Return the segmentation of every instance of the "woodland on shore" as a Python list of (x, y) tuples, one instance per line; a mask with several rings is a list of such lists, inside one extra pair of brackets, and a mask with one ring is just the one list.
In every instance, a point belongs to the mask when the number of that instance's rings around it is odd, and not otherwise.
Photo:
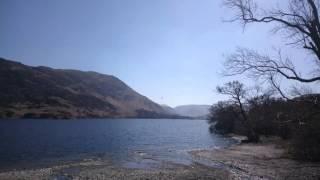
[[(232, 81), (217, 87), (217, 92), (230, 98), (226, 101), (222, 101), (212, 106), (210, 116), (211, 130), (222, 134), (233, 133), (242, 134), (248, 137), (244, 142), (260, 142), (260, 135), (269, 136), (278, 136), (289, 141), (288, 151), (292, 158), (311, 161), (320, 161), (320, 95), (313, 90), (319, 90), (320, 76), (320, 27), (319, 14), (320, 4), (318, 0), (292, 0), (288, 1), (287, 8), (279, 8), (267, 9), (259, 6), (255, 0), (225, 0), (224, 5), (234, 11), (234, 16), (231, 22), (239, 22), (245, 27), (250, 24), (261, 24), (274, 27), (273, 35), (284, 34), (284, 40), (288, 41), (287, 46), (293, 49), (303, 49), (309, 59), (291, 59), (285, 56), (280, 49), (273, 54), (269, 54), (261, 53), (253, 49), (245, 48), (238, 48), (236, 52), (232, 53), (226, 58), (224, 66), (224, 76), (232, 76), (245, 75), (250, 79), (259, 83), (259, 86), (249, 87), (238, 81)], [(314, 62), (307, 67), (310, 72), (306, 74), (301, 73), (295, 65), (294, 61), (310, 62)], [(281, 84), (293, 84), (289, 87), (280, 86)]]

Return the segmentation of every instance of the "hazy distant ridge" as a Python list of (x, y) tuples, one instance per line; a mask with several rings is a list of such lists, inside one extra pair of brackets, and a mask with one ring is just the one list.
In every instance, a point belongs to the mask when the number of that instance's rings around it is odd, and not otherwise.
[(162, 105), (165, 110), (170, 113), (193, 118), (202, 118), (202, 119), (206, 118), (209, 113), (209, 111), (210, 105), (186, 105), (178, 106), (174, 108), (170, 107), (166, 105)]

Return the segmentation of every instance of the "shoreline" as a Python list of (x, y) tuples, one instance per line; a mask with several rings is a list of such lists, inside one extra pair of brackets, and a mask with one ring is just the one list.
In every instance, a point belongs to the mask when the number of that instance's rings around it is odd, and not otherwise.
[[(169, 162), (160, 162), (159, 166), (147, 168), (131, 168), (118, 166), (106, 160), (93, 160), (93, 159), (75, 163), (64, 164), (50, 167), (33, 169), (19, 170), (11, 170), (0, 173), (0, 179), (6, 180), (15, 179), (90, 179), (222, 179), (298, 179), (320, 179), (320, 163), (305, 162), (301, 162), (289, 159), (285, 152), (284, 143), (282, 140), (275, 138), (268, 138), (257, 144), (235, 144), (230, 147), (221, 149), (194, 150), (189, 152), (193, 158), (193, 163), (189, 165), (177, 164)], [(243, 137), (235, 136), (238, 139)]]
[[(281, 179), (310, 180), (314, 179), (316, 180), (320, 179), (320, 162), (307, 162), (297, 161), (289, 158), (285, 147), (287, 142), (275, 137), (270, 138), (263, 138), (261, 143), (254, 144), (250, 143), (243, 143), (237, 144), (225, 149), (205, 150), (194, 151), (190, 153), (196, 158), (215, 163), (221, 166), (229, 172), (233, 178), (238, 179), (274, 179), (276, 180)], [(235, 138), (241, 138), (241, 135)]]
[(164, 179), (162, 180), (171, 179), (200, 179), (204, 178), (209, 179), (224, 179), (229, 176), (227, 171), (220, 169), (214, 169), (197, 163), (190, 165), (175, 164), (168, 162), (163, 162), (160, 166), (153, 168), (129, 168), (117, 166), (109, 162), (103, 161), (90, 161), (86, 162), (82, 162), (65, 165), (56, 166), (45, 168), (34, 169), (24, 170), (14, 170), (0, 173), (0, 180), (26, 179), (30, 180), (37, 179), (46, 179), (50, 180), (55, 179), (59, 180), (74, 179)]

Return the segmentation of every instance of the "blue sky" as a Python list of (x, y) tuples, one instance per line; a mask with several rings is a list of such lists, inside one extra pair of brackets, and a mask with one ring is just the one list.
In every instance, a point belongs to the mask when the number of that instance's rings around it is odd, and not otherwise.
[[(215, 93), (215, 87), (229, 80), (218, 73), (221, 72), (224, 55), (231, 53), (238, 47), (252, 47), (263, 52), (272, 52), (274, 47), (284, 43), (280, 36), (271, 36), (268, 26), (250, 26), (244, 31), (239, 23), (224, 23), (223, 20), (232, 17), (232, 12), (222, 7), (222, 1), (218, 0), (27, 0), (0, 0), (0, 21), (1, 25), (0, 42), (0, 56), (9, 59), (16, 60), (28, 65), (40, 65), (58, 68), (76, 69), (88, 71), (95, 71), (116, 76), (140, 93), (161, 104), (167, 104), (173, 106), (185, 104), (211, 104), (225, 98)], [(296, 55), (297, 51), (288, 51), (290, 55)], [(237, 78), (246, 82), (242, 76)]]

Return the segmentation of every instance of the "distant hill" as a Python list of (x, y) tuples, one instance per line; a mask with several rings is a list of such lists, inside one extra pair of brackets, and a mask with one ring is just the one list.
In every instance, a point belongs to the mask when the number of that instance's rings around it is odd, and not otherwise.
[(174, 108), (171, 107), (166, 105), (162, 105), (162, 107), (167, 113), (187, 117), (194, 119), (206, 119), (209, 113), (210, 105), (186, 105), (178, 106)]
[(174, 108), (171, 107), (167, 105), (161, 105), (164, 110), (169, 114), (177, 114)]
[(182, 116), (186, 116), (194, 118), (198, 118), (205, 119), (209, 113), (209, 111), (210, 105), (185, 105), (181, 106), (178, 106), (174, 108), (174, 109), (176, 113), (177, 114)]
[(146, 97), (141, 95), (132, 89), (123, 82), (114, 76), (106, 75), (94, 72), (86, 72), (75, 70), (68, 70), (54, 69), (47, 67), (32, 67), (17, 62), (6, 60), (0, 57), (0, 118), (76, 118), (99, 117), (110, 117), (165, 118), (173, 118), (178, 117), (169, 113), (159, 105)]

